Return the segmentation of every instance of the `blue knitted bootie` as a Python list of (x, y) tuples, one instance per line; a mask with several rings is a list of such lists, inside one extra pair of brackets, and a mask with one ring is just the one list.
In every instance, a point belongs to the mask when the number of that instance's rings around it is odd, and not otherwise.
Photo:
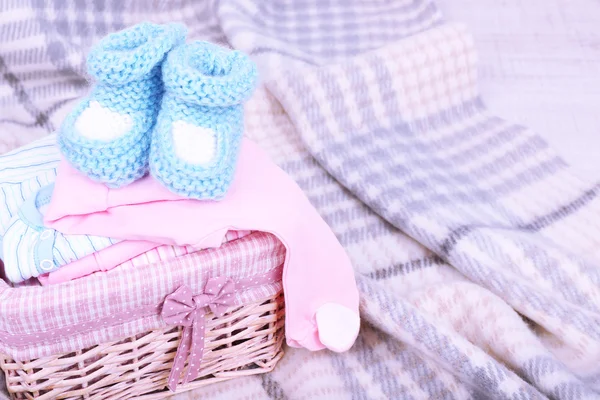
[(139, 179), (147, 173), (151, 131), (156, 121), (163, 91), (161, 65), (167, 53), (185, 40), (186, 30), (184, 26), (177, 24), (161, 25), (142, 23), (125, 30), (109, 35), (101, 40), (90, 52), (87, 59), (88, 72), (97, 82), (90, 94), (65, 119), (58, 133), (58, 145), (66, 160), (74, 167), (94, 180), (102, 182), (111, 187), (120, 187)]
[(150, 157), (150, 169), (153, 176), (174, 193), (191, 198), (220, 200), (224, 197), (233, 179), (243, 133), (243, 103), (250, 97), (257, 83), (256, 65), (244, 54), (238, 51), (230, 51), (216, 45), (205, 42), (195, 42), (177, 47), (170, 52), (163, 66), (163, 81), (165, 89), (161, 108), (152, 138)]

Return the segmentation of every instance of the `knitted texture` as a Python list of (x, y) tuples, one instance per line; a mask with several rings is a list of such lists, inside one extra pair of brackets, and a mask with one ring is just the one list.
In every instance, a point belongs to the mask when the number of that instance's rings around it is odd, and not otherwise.
[[(107, 36), (89, 53), (87, 60), (88, 73), (98, 82), (89, 94), (66, 118), (59, 132), (58, 143), (63, 155), (74, 167), (94, 180), (103, 182), (112, 187), (124, 186), (144, 176), (148, 171), (148, 156), (150, 145), (150, 132), (156, 120), (163, 91), (161, 76), (161, 64), (167, 52), (185, 39), (186, 29), (180, 24), (159, 25), (148, 23), (141, 23), (130, 28)], [(101, 133), (104, 126), (108, 132)]]
[[(163, 80), (165, 87), (165, 94), (152, 139), (150, 159), (150, 169), (154, 177), (173, 192), (190, 198), (219, 200), (224, 197), (233, 179), (243, 132), (243, 104), (252, 94), (257, 82), (257, 72), (255, 64), (241, 52), (228, 50), (206, 42), (196, 42), (179, 46), (169, 53), (163, 67)], [(205, 149), (198, 149), (198, 155), (194, 161), (182, 156), (182, 150), (199, 143), (203, 145), (214, 144), (214, 148), (210, 151), (211, 156), (207, 161)], [(205, 140), (195, 140), (201, 135), (209, 135)], [(185, 137), (180, 129), (183, 124), (185, 131)]]

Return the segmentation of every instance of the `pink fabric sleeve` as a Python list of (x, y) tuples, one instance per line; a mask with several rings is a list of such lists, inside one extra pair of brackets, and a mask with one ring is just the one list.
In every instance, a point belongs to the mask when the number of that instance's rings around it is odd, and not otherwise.
[(43, 285), (57, 284), (80, 278), (101, 271), (105, 271), (122, 266), (132, 266), (136, 263), (144, 263), (163, 262), (188, 253), (209, 248), (215, 248), (226, 242), (239, 239), (250, 234), (252, 231), (228, 231), (223, 239), (220, 231), (206, 242), (207, 247), (202, 249), (163, 245), (142, 241), (125, 241), (68, 264), (56, 271), (38, 277), (39, 282)]
[(55, 271), (38, 277), (39, 281), (43, 285), (58, 284), (89, 275), (95, 272), (109, 270), (136, 256), (160, 246), (159, 244), (146, 241), (123, 241), (97, 252), (70, 263)]

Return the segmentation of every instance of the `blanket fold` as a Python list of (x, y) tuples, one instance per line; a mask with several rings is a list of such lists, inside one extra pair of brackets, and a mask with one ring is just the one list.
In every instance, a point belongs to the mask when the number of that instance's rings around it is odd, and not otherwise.
[[(597, 283), (598, 257), (588, 250), (595, 247), (599, 222), (595, 187), (573, 175), (560, 157), (534, 132), (491, 115), (484, 106), (477, 88), (477, 67), (473, 40), (460, 25), (435, 23), (425, 31), (359, 54), (348, 49), (346, 60), (313, 58), (313, 62), (286, 68), (284, 62), (263, 61), (264, 68), (271, 70), (266, 85), (289, 116), (297, 134), (316, 161), (337, 181), (389, 223), (410, 235), (459, 271), (474, 284), (446, 281), (446, 288), (431, 289), (429, 296), (447, 291), (471, 295), (494, 309), (492, 315), (508, 315), (521, 340), (528, 342), (528, 351), (523, 353), (500, 350), (494, 356), (506, 363), (524, 379), (513, 381), (508, 372), (480, 374), (472, 356), (467, 357), (472, 373), (459, 358), (446, 358), (446, 349), (473, 354), (461, 346), (461, 335), (480, 347), (505, 348), (514, 340), (501, 334), (483, 341), (468, 334), (462, 320), (448, 341), (436, 338), (447, 345), (433, 353), (436, 360), (499, 399), (517, 396), (535, 397), (532, 386), (539, 390), (538, 395), (560, 398), (595, 398), (599, 368), (590, 366), (599, 360), (599, 288)], [(418, 322), (400, 324), (410, 313), (400, 293), (393, 291), (379, 310), (364, 313), (368, 320), (404, 342), (411, 342), (427, 356), (431, 354), (414, 330)], [(452, 299), (437, 297), (438, 307), (472, 310), (466, 297), (458, 295)], [(377, 285), (360, 279), (366, 304), (378, 297)], [(443, 335), (443, 313), (426, 331), (428, 335)], [(399, 329), (381, 321), (389, 310), (397, 313)], [(484, 369), (503, 371), (503, 365), (489, 358)], [(533, 336), (518, 315), (539, 327)], [(547, 367), (560, 380), (550, 381), (539, 369)], [(593, 233), (582, 240), (569, 239), (565, 234), (579, 237), (577, 230)], [(427, 320), (432, 311), (419, 308), (418, 316)], [(465, 310), (456, 312), (458, 319), (466, 318)]]
[[(590, 258), (586, 249), (596, 246), (600, 221), (600, 204), (596, 187), (572, 175), (564, 162), (533, 132), (493, 116), (485, 108), (477, 92), (475, 58), (472, 40), (462, 27), (449, 24), (438, 27), (337, 64), (278, 71), (267, 84), (289, 115), (314, 157), (337, 180), (388, 222), (415, 238), (479, 286), (461, 284), (463, 290), (481, 298), (497, 296), (546, 332), (540, 339), (522, 332), (530, 344), (529, 352), (503, 358), (528, 381), (550, 397), (566, 398), (575, 389), (579, 396), (593, 398), (597, 393), (584, 381), (597, 378), (600, 368), (592, 365), (600, 360), (600, 287), (593, 283), (598, 270), (598, 258)], [(504, 397), (499, 383), (510, 378), (504, 373), (492, 375), (467, 374), (480, 385), (486, 385), (496, 397)], [(443, 335), (443, 326), (424, 327), (414, 320), (404, 324), (403, 341), (419, 325), (431, 335)], [(562, 378), (551, 382), (539, 377), (539, 365), (548, 365)], [(447, 344), (434, 353), (441, 362), (446, 361)], [(487, 370), (502, 367), (492, 360), (482, 361)], [(395, 312), (406, 314), (414, 312), (395, 303)], [(465, 365), (453, 360), (452, 369), (460, 372)], [(550, 338), (561, 342), (560, 350), (549, 344)], [(583, 230), (594, 234), (582, 239), (578, 233)], [(456, 336), (451, 342), (461, 348)]]

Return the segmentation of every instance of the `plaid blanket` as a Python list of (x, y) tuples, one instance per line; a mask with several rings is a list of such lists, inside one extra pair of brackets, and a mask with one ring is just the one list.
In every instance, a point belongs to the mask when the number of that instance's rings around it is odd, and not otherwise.
[(523, 399), (600, 399), (600, 186), (578, 178), (536, 133), (492, 115), (486, 108), (477, 89), (477, 61), (471, 38), (464, 28), (445, 20), (431, 0), (362, 1), (352, 0), (299, 0), (282, 2), (253, 0), (187, 1), (110, 0), (86, 2), (1, 0), (0, 51), (0, 123), (2, 152), (55, 130), (76, 99), (87, 90), (84, 60), (88, 47), (105, 34), (143, 20), (156, 22), (181, 21), (189, 26), (192, 38), (222, 43), (249, 53), (258, 62), (264, 84), (247, 106), (246, 134), (259, 143), (300, 185), (344, 245), (353, 262), (361, 295), (362, 331), (353, 349), (343, 354), (289, 349), (273, 373), (219, 383), (176, 398), (219, 398), (436, 399), (490, 398)]

